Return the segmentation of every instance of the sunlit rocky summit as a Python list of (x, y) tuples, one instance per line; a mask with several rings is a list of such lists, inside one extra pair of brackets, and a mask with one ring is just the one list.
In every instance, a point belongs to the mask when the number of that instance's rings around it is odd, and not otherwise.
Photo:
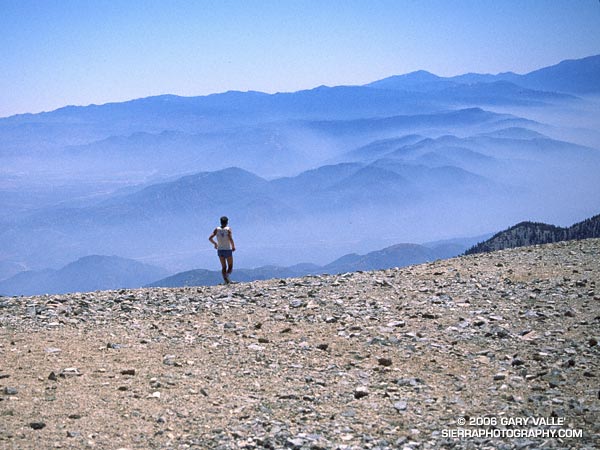
[[(485, 253), (397, 269), (250, 282), (225, 286), (104, 291), (56, 296), (0, 298), (0, 447), (4, 448), (343, 449), (526, 448), (595, 448), (599, 445), (600, 307), (600, 239), (587, 239)], [(546, 435), (505, 438), (494, 436), (493, 430), (543, 430)], [(465, 431), (483, 430), (483, 437), (462, 437)]]

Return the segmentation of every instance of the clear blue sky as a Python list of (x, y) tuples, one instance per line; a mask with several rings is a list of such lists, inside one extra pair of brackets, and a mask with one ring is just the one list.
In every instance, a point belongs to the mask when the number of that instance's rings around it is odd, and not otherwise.
[(473, 72), (492, 73), (507, 71), (524, 73), (565, 60), (600, 54), (600, 0), (0, 0), (0, 118), (16, 113), (48, 111), (66, 105), (98, 104), (167, 93), (189, 96), (234, 90), (289, 91), (312, 88), (319, 85), (362, 84), (392, 75), (423, 69), (444, 76)]

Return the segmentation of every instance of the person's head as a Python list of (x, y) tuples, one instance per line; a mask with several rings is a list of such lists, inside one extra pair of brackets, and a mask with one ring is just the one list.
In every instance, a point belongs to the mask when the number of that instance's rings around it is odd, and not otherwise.
[(228, 223), (228, 217), (224, 216), (223, 215), (220, 219), (221, 227), (226, 227)]

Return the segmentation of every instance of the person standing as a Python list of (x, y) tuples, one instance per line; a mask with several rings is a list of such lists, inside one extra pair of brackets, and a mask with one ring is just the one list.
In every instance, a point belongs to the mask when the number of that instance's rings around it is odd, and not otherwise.
[[(230, 277), (233, 267), (233, 251), (235, 251), (235, 244), (232, 235), (232, 231), (230, 227), (228, 227), (228, 218), (224, 216), (220, 218), (221, 226), (214, 229), (213, 233), (212, 233), (208, 240), (214, 245), (221, 263), (223, 280), (226, 284), (230, 283)], [(213, 241), (216, 236), (217, 242)]]

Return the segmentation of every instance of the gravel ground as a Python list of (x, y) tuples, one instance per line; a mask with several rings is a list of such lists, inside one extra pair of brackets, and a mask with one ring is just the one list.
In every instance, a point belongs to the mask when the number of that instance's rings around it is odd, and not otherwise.
[(600, 448), (600, 358), (600, 239), (524, 248), (451, 259), (402, 269), (233, 284), (228, 286), (127, 290), (34, 297), (0, 297), (0, 449), (83, 448), (112, 449), (267, 449)]

